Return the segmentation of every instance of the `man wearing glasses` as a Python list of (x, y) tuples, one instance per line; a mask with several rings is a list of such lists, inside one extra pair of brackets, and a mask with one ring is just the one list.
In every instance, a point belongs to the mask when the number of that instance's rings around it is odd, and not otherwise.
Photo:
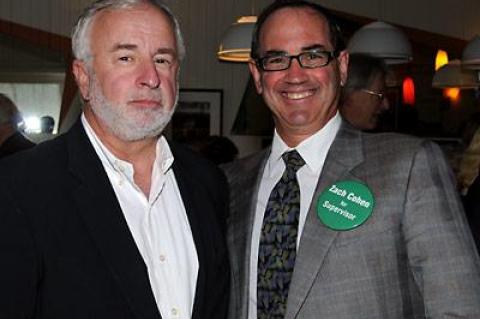
[(313, 318), (357, 319), (412, 318), (480, 318), (480, 264), (446, 163), (439, 148), (432, 143), (407, 136), (363, 133), (344, 122), (338, 112), (340, 91), (347, 78), (348, 55), (342, 42), (339, 30), (324, 8), (310, 2), (279, 0), (267, 7), (259, 16), (253, 37), (250, 69), (257, 89), (273, 113), (275, 128), (273, 142), (270, 148), (225, 167), (230, 186), (230, 211), (228, 233), (232, 270), (231, 318)]
[(377, 128), (380, 117), (389, 108), (389, 104), (385, 94), (386, 90), (385, 77), (386, 79), (386, 67), (382, 59), (363, 54), (352, 54), (349, 56), (348, 73), (347, 80), (343, 89), (340, 107), (340, 112), (343, 118), (356, 128), (363, 130), (373, 130)]

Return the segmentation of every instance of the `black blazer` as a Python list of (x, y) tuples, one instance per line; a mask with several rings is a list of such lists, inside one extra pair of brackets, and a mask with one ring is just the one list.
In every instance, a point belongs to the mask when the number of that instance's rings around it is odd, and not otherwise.
[(476, 243), (477, 250), (480, 252), (480, 175), (477, 175), (474, 181), (469, 188), (467, 194), (464, 199), (465, 210), (468, 221), (473, 235)]
[[(29, 318), (68, 319), (109, 318), (161, 318), (150, 285), (146, 267), (134, 241), (108, 178), (79, 120), (68, 133), (33, 149), (0, 161), (0, 319)], [(175, 159), (173, 168), (190, 223), (199, 261), (199, 271), (193, 313), (193, 319), (225, 318), (228, 300), (229, 278), (229, 268), (223, 233), (223, 218), (226, 213), (226, 188), (223, 175), (212, 165), (183, 147), (171, 145)]]
[(29, 140), (21, 133), (17, 131), (3, 142), (0, 146), (0, 158), (2, 158), (20, 151), (25, 150), (31, 148), (35, 146), (35, 144)]

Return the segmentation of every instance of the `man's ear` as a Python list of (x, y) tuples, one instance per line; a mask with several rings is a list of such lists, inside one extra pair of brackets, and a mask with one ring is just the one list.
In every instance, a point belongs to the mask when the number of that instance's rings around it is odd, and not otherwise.
[(348, 52), (346, 50), (342, 51), (341, 51), (337, 59), (340, 77), (340, 82), (342, 86), (346, 83), (348, 71), (349, 56)]
[(81, 94), (83, 99), (87, 101), (90, 99), (89, 94), (90, 94), (89, 90), (90, 84), (90, 77), (88, 72), (87, 67), (85, 62), (81, 60), (75, 59), (72, 64), (72, 71), (73, 73)]
[(248, 65), (255, 84), (256, 89), (258, 94), (262, 94), (263, 90), (263, 87), (261, 81), (261, 72), (258, 68), (256, 64), (252, 59), (251, 61), (249, 61)]

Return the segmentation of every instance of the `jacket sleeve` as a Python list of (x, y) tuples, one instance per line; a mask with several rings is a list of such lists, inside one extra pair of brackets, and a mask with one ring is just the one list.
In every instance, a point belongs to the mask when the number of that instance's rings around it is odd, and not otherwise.
[(453, 176), (441, 150), (437, 145), (430, 142), (425, 142), (416, 154), (412, 163), (405, 203), (405, 213), (402, 226), (407, 248), (409, 262), (415, 281), (423, 296), (427, 318), (480, 318), (480, 263), (455, 185)]

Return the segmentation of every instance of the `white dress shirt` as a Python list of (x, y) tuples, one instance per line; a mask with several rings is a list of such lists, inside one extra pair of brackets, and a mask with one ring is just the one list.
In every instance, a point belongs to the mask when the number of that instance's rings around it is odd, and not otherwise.
[[(337, 113), (322, 129), (299, 144), (295, 148), (304, 160), (306, 164), (297, 171), (297, 178), (300, 188), (300, 212), (298, 229), (297, 246), (298, 247), (308, 211), (329, 149), (337, 133), (341, 123), (341, 117)], [(272, 146), (272, 149), (265, 167), (259, 189), (252, 234), (250, 262), (249, 299), (249, 319), (257, 319), (257, 277), (258, 255), (259, 244), (264, 214), (271, 191), (280, 179), (285, 169), (285, 165), (281, 156), (284, 152), (292, 150), (285, 143), (275, 130)]]
[(185, 209), (172, 168), (174, 159), (168, 144), (164, 137), (159, 138), (156, 147), (156, 158), (153, 166), (150, 193), (148, 199), (134, 181), (134, 172), (133, 165), (114, 156), (102, 143), (89, 124), (84, 115), (82, 115), (82, 122), (89, 138), (104, 167), (136, 244), (148, 270), (149, 279), (156, 302), (162, 318), (191, 318), (192, 314), (199, 265), (193, 237)]

